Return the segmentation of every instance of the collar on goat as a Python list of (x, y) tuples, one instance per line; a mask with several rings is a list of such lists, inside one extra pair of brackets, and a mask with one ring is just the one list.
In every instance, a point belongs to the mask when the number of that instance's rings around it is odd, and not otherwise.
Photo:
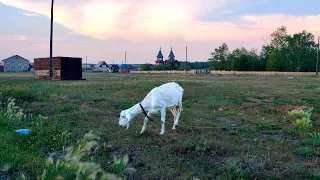
[(145, 116), (146, 117), (150, 120), (152, 121), (152, 120), (147, 114), (145, 110), (141, 104), (142, 103), (139, 103), (141, 110), (142, 108), (143, 113)]

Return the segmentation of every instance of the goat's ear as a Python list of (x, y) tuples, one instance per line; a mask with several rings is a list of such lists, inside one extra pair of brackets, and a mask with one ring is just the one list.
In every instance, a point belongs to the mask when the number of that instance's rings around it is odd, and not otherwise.
[(126, 113), (126, 117), (129, 121), (131, 117), (131, 116), (127, 111)]

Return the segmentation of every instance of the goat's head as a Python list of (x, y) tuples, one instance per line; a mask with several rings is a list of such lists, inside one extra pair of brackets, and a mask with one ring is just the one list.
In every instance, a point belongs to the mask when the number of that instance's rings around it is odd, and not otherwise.
[(127, 130), (129, 127), (131, 119), (131, 115), (125, 110), (123, 110), (122, 112), (121, 110), (119, 121), (119, 125), (120, 127), (127, 126)]

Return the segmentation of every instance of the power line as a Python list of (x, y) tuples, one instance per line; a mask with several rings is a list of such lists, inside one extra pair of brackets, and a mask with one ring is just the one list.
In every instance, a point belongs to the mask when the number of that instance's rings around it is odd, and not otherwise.
[[(248, 29), (263, 30), (274, 31), (274, 29), (253, 27), (243, 26), (235, 26), (221, 25), (215, 24), (201, 23), (186, 21), (166, 21), (166, 23), (174, 23), (187, 24), (198, 25), (207, 26), (218, 27), (233, 28), (244, 29)], [(159, 18), (147, 16), (143, 16), (135, 14), (126, 13), (114, 11), (112, 12), (114, 13), (129, 16), (143, 18), (147, 19), (162, 20)], [(65, 0), (60, 0), (67, 4), (70, 4), (75, 5), (81, 7), (91, 8), (99, 10), (105, 11), (107, 10), (102, 8), (96, 7), (89, 7), (82, 5), (74, 3), (69, 2)], [(287, 30), (288, 32), (299, 31), (304, 31), (302, 30)], [(320, 30), (317, 31), (313, 30), (307, 30), (305, 31), (316, 32), (320, 32)], [(108, 12), (110, 12), (109, 10)], [(281, 26), (280, 24), (279, 26)]]

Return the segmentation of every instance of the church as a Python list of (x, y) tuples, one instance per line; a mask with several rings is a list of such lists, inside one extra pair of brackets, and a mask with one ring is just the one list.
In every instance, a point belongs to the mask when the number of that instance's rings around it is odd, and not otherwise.
[(168, 58), (169, 59), (163, 60), (164, 59), (163, 56), (161, 49), (161, 46), (157, 56), (156, 65), (161, 65), (161, 66), (173, 64), (179, 67), (180, 66), (180, 62), (179, 61), (175, 59), (175, 56), (173, 52), (172, 47), (171, 48)]

